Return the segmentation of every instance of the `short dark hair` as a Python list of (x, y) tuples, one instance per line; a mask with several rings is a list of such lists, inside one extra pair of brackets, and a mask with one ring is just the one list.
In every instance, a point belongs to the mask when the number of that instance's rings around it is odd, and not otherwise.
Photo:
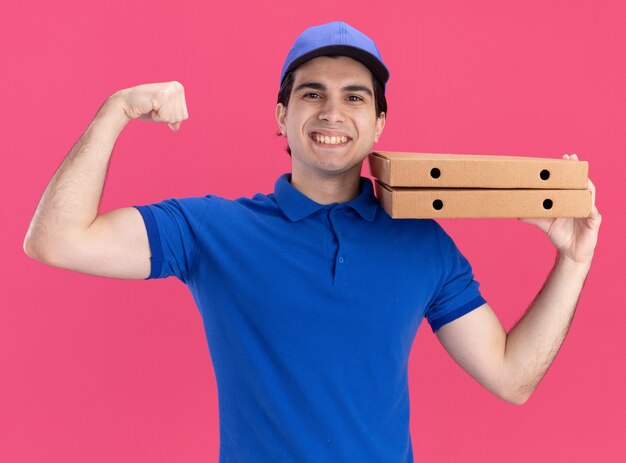
[[(387, 116), (387, 103), (385, 95), (385, 89), (378, 79), (372, 74), (372, 80), (374, 92), (375, 104), (375, 108), (377, 117), (380, 117), (383, 112)], [(279, 91), (277, 100), (277, 104), (282, 103), (286, 108), (288, 105), (294, 81), (294, 73), (297, 68), (286, 74)], [(287, 153), (291, 156), (291, 150), (288, 144), (286, 148)], [(279, 130), (276, 135), (281, 136), (283, 135)]]

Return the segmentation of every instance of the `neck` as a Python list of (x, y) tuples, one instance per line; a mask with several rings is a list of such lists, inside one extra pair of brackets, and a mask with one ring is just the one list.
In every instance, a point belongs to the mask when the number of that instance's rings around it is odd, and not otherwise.
[(312, 175), (308, 172), (296, 169), (292, 169), (291, 182), (292, 186), (310, 199), (320, 204), (341, 203), (351, 201), (359, 195), (360, 191), (360, 177), (361, 163), (349, 171), (338, 174), (324, 176)]

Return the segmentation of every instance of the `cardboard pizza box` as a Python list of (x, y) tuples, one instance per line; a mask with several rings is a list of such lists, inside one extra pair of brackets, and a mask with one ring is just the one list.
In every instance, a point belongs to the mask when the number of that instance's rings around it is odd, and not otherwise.
[(368, 157), (371, 175), (390, 187), (466, 188), (512, 188), (535, 189), (587, 189), (588, 162), (548, 158), (513, 156), (457, 154), (418, 153), (374, 151)]
[(393, 218), (501, 218), (556, 217), (588, 217), (591, 213), (591, 190), (578, 190), (513, 189), (475, 189), (453, 188), (421, 188), (391, 187), (376, 180), (375, 187), (377, 197), (384, 210)]

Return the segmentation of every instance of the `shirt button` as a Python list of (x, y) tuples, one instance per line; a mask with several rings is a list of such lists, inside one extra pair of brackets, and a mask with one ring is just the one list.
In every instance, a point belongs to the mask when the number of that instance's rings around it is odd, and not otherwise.
[(340, 258), (339, 256), (339, 261), (340, 263), (344, 263), (344, 258), (342, 255)]

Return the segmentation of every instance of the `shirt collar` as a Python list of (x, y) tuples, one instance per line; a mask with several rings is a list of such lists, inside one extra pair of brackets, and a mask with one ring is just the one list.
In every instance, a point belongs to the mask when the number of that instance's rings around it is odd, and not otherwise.
[[(317, 203), (303, 194), (291, 185), (291, 173), (285, 173), (278, 178), (275, 184), (274, 196), (280, 208), (287, 217), (292, 221), (297, 221), (308, 216), (320, 209), (338, 204), (334, 203), (326, 205)], [(374, 194), (371, 180), (364, 177), (360, 177), (360, 186), (359, 195), (349, 202), (341, 203), (351, 207), (361, 215), (361, 217), (371, 222), (373, 221), (379, 204)]]

